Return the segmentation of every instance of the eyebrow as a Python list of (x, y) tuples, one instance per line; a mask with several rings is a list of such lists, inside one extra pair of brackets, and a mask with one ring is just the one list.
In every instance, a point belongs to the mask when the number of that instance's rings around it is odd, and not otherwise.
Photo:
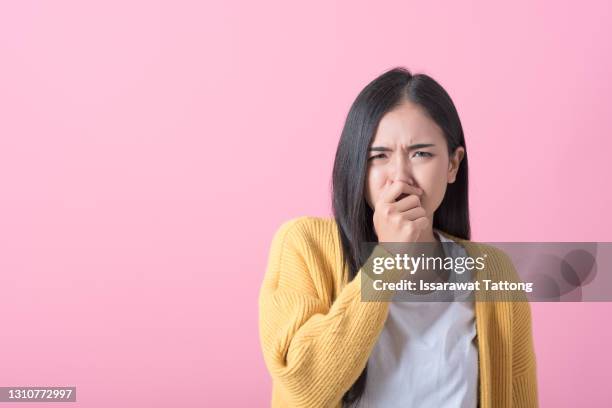
[[(393, 151), (390, 148), (381, 146), (373, 146), (368, 149), (368, 152), (373, 151), (382, 151), (386, 152), (387, 151)], [(435, 146), (434, 144), (415, 144), (408, 147), (408, 150), (430, 147)]]

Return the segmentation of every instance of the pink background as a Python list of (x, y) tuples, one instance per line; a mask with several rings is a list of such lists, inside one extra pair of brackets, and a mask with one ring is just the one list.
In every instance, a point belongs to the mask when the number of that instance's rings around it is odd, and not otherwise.
[[(483, 241), (610, 241), (612, 197), (607, 179), (612, 148), (611, 9), (610, 1), (551, 2), (517, 1), (495, 6), (490, 1), (404, 2), (323, 1), (298, 3), (283, 1), (15, 1), (0, 2), (0, 307), (1, 311), (0, 386), (76, 385), (79, 402), (68, 407), (269, 406), (271, 383), (261, 355), (257, 331), (257, 298), (273, 233), (283, 221), (302, 215), (330, 216), (329, 184), (332, 162), (345, 115), (361, 87), (396, 64), (433, 75), (450, 92), (462, 117), (469, 153), (473, 239)], [(611, 304), (532, 304), (541, 405), (545, 407), (606, 406), (612, 395), (608, 382), (612, 355)]]

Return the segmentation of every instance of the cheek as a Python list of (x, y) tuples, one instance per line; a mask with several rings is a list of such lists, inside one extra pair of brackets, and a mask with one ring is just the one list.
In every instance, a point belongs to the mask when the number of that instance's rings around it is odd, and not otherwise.
[(387, 181), (387, 177), (385, 173), (380, 169), (376, 168), (372, 168), (368, 170), (366, 178), (366, 196), (367, 200), (371, 207), (372, 207), (378, 196), (383, 189)]
[(431, 167), (427, 169), (428, 171), (423, 174), (421, 187), (424, 189), (425, 193), (422, 200), (422, 205), (428, 214), (433, 214), (442, 202), (447, 186), (447, 174), (445, 164), (433, 163)]

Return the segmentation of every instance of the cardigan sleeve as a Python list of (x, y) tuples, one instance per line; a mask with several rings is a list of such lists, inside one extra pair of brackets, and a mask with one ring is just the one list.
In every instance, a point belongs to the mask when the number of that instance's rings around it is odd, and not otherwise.
[[(533, 342), (531, 308), (526, 295), (523, 293), (512, 301), (512, 392), (513, 406), (521, 408), (538, 408), (538, 401), (536, 360)], [(505, 253), (501, 252), (503, 258), (514, 281), (522, 281), (517, 273), (509, 256)]]
[[(264, 280), (259, 293), (259, 324), (260, 340), (266, 365), (284, 400), (293, 407), (327, 407), (339, 404), (343, 395), (355, 381), (365, 366), (370, 353), (384, 325), (388, 311), (388, 295), (382, 295), (374, 301), (361, 302), (361, 280), (370, 278), (361, 268), (353, 280), (346, 284), (330, 305), (321, 299), (315, 288), (314, 279), (326, 279), (320, 276), (323, 272), (315, 269), (317, 264), (308, 262), (306, 254), (311, 248), (312, 237), (305, 237), (306, 228), (296, 228), (297, 224), (304, 221), (303, 217), (284, 223), (276, 233), (273, 239)], [(376, 246), (370, 257), (390, 254), (383, 247)]]
[(513, 327), (512, 334), (513, 354), (512, 358), (513, 364), (512, 370), (513, 374), (512, 380), (513, 394), (513, 406), (529, 408), (538, 407), (538, 400), (536, 363), (531, 324), (531, 312), (529, 302), (525, 301), (513, 302)]

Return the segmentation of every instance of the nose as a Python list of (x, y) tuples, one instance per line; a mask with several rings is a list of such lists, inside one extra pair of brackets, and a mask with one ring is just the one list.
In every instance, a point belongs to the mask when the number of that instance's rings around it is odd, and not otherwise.
[(404, 153), (400, 151), (394, 155), (394, 163), (392, 166), (392, 177), (391, 177), (394, 182), (398, 181), (406, 183), (412, 185), (416, 185), (413, 177), (411, 164)]

